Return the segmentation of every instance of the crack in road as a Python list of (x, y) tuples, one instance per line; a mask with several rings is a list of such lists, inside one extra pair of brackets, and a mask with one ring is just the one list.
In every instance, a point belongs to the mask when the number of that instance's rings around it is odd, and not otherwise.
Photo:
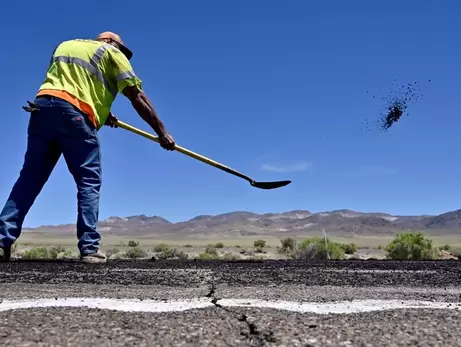
[(267, 346), (267, 342), (277, 342), (273, 331), (269, 329), (260, 329), (256, 323), (249, 320), (249, 317), (243, 313), (238, 313), (231, 309), (223, 306), (217, 302), (222, 299), (215, 296), (216, 292), (216, 285), (213, 283), (211, 283), (209, 292), (204, 297), (211, 298), (211, 302), (214, 306), (223, 310), (228, 313), (232, 314), (233, 316), (237, 316), (236, 319), (243, 323), (247, 325), (248, 331), (242, 329), (240, 333), (248, 339), (249, 339), (251, 345), (257, 347), (262, 347)]

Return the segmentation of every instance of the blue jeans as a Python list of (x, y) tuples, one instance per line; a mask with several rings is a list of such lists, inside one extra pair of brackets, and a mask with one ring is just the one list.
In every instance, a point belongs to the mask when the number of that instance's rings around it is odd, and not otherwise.
[[(101, 238), (96, 229), (99, 213), (99, 202), (101, 182), (101, 160), (99, 140), (97, 130), (86, 115), (70, 104), (63, 100), (55, 97), (39, 97), (34, 101), (40, 110), (31, 112), (28, 128), (28, 140), (23, 167), (3, 209), (0, 214), (0, 247), (10, 247), (19, 238), (26, 215), (45, 184), (62, 154), (77, 186), (78, 213), (77, 220), (77, 231), (78, 247), (81, 254), (89, 254), (97, 252)], [(50, 213), (54, 213), (54, 208), (50, 205)]]

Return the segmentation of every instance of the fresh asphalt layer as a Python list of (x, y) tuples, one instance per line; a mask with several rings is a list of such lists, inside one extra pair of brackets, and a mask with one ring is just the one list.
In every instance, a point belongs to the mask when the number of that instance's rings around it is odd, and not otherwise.
[(106, 264), (82, 264), (77, 262), (55, 261), (46, 262), (16, 261), (0, 264), (0, 346), (79, 346), (89, 344), (100, 346), (413, 346), (461, 346), (461, 261), (411, 262), (375, 261), (346, 261), (311, 263), (296, 261), (227, 262), (221, 261), (133, 261), (111, 260)]

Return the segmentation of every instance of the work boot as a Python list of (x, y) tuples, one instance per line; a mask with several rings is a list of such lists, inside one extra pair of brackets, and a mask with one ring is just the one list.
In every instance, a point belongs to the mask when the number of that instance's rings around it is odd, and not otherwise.
[(11, 256), (11, 248), (6, 248), (0, 247), (0, 262), (5, 262), (9, 261), (9, 260)]
[(81, 255), (80, 260), (85, 263), (105, 263), (107, 262), (107, 258), (105, 254), (101, 251), (99, 249), (96, 253)]

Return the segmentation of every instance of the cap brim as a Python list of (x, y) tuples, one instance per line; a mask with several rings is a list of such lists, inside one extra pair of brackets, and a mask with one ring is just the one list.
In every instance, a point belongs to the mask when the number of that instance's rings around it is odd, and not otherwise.
[(133, 54), (133, 52), (125, 46), (124, 45), (119, 43), (120, 49), (121, 51), (127, 58), (129, 60), (132, 58)]

